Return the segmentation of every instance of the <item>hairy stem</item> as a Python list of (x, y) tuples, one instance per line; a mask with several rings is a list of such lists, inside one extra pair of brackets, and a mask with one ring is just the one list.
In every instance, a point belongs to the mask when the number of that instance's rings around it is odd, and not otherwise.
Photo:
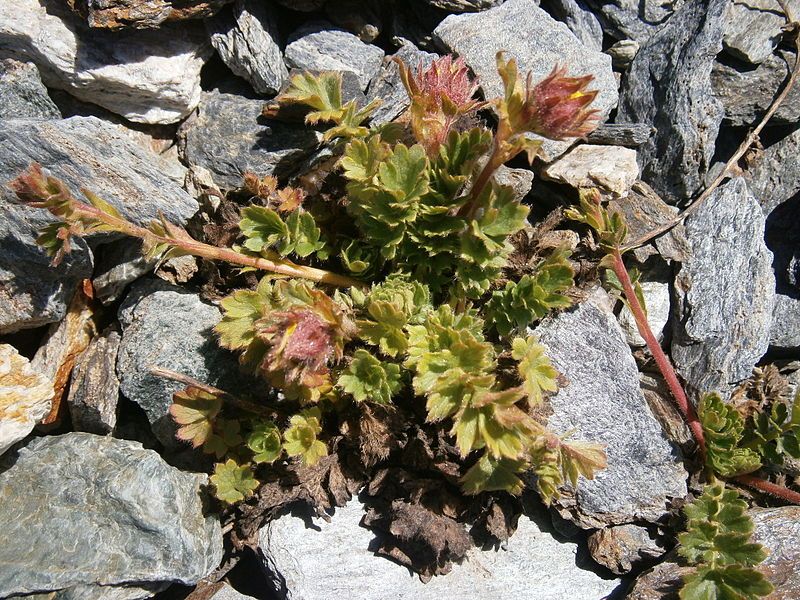
[(622, 255), (619, 249), (614, 249), (611, 254), (613, 261), (613, 270), (622, 285), (625, 297), (635, 320), (639, 333), (645, 341), (681, 412), (696, 440), (702, 457), (705, 457), (705, 440), (703, 430), (695, 409), (689, 401), (673, 367), (654, 335), (647, 320), (645, 312), (636, 295), (630, 277), (622, 259)]
[(800, 504), (800, 493), (794, 491), (751, 475), (740, 475), (734, 478), (734, 481), (794, 504)]

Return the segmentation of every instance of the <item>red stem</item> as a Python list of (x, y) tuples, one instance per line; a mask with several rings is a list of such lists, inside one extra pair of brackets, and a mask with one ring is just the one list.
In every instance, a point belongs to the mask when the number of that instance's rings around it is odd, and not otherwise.
[(782, 486), (772, 483), (751, 475), (739, 475), (733, 479), (738, 482), (760, 491), (795, 504), (800, 504), (800, 493), (788, 489)]
[(693, 405), (689, 402), (684, 390), (672, 365), (653, 333), (648, 323), (644, 309), (639, 302), (619, 249), (614, 249), (611, 254), (613, 261), (613, 269), (623, 288), (624, 294), (635, 320), (639, 333), (645, 341), (651, 353), (673, 396), (678, 407), (691, 430), (697, 442), (702, 457), (705, 458), (705, 441), (702, 426)]

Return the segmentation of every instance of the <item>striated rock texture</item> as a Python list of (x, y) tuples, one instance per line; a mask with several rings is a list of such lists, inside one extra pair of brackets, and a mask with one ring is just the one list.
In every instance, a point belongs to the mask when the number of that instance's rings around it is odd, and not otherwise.
[(665, 553), (664, 549), (653, 539), (646, 528), (632, 524), (626, 524), (595, 531), (588, 539), (588, 547), (593, 559), (598, 563), (606, 567), (615, 574), (625, 574), (644, 563), (650, 563)]
[(671, 17), (674, 12), (684, 4), (684, 0), (674, 0), (667, 2), (660, 0), (586, 0), (588, 5), (596, 10), (600, 16), (606, 32), (617, 39), (631, 39), (642, 42), (648, 38)]
[(796, 158), (800, 153), (800, 129), (796, 129), (775, 143), (763, 150), (752, 163), (744, 174), (749, 188), (767, 216), (776, 208), (796, 195), (800, 190), (800, 165), (796, 163)]
[(58, 0), (18, 0), (14, 2), (0, 2), (0, 58), (9, 56), (30, 61), (36, 64), (46, 85), (66, 91), (80, 99), (97, 104), (132, 121), (146, 123), (173, 123), (188, 115), (200, 101), (200, 70), (210, 50), (200, 25), (195, 28), (166, 26), (151, 31), (109, 32), (92, 30)]
[[(755, 524), (753, 541), (761, 544), (769, 551), (765, 561), (756, 567), (775, 587), (774, 592), (768, 596), (769, 600), (796, 600), (800, 595), (800, 547), (797, 542), (800, 531), (800, 508), (796, 506), (766, 509), (751, 509), (750, 514)], [(670, 553), (671, 560), (658, 565), (641, 575), (626, 599), (631, 600), (660, 600), (676, 597), (681, 585), (681, 577), (693, 570), (689, 567), (682, 567), (675, 563), (674, 554)]]
[(329, 523), (319, 521), (310, 526), (303, 518), (286, 515), (268, 524), (259, 534), (259, 546), (265, 570), (277, 593), (288, 600), (325, 600), (335, 597), (346, 597), (352, 600), (392, 599), (439, 600), (443, 598), (513, 598), (521, 600), (596, 600), (610, 593), (619, 583), (615, 580), (606, 580), (576, 564), (577, 546), (571, 543), (561, 543), (540, 528), (541, 520), (534, 520), (524, 515), (520, 517), (517, 530), (500, 550), (471, 549), (462, 565), (454, 565), (450, 574), (434, 577), (425, 585), (406, 568), (368, 550), (375, 535), (359, 525), (365, 509), (360, 502), (353, 500), (344, 507), (336, 509)]
[[(727, 53), (737, 58), (753, 64), (758, 64), (769, 58), (783, 36), (782, 28), (787, 24), (780, 3), (776, 0), (734, 0), (728, 7), (723, 44)], [(787, 0), (790, 10), (796, 15), (800, 5), (797, 0)]]
[(674, 284), (676, 297), (672, 347), (672, 355), (677, 371), (696, 393), (716, 391), (725, 396), (741, 381), (750, 376), (752, 369), (767, 349), (774, 301), (775, 279), (771, 270), (772, 254), (764, 243), (765, 222), (761, 209), (742, 178), (736, 178), (718, 189), (684, 224), (692, 253), (681, 267)]
[(576, 493), (567, 494), (558, 501), (559, 512), (585, 529), (627, 523), (635, 520), (654, 521), (664, 515), (671, 499), (685, 496), (687, 474), (674, 447), (666, 440), (660, 426), (651, 413), (641, 392), (636, 364), (614, 315), (608, 294), (597, 288), (590, 297), (575, 308), (544, 321), (536, 331), (556, 369), (567, 379), (569, 384), (549, 399), (553, 411), (547, 426), (557, 432), (573, 431), (573, 439), (596, 441), (605, 444), (609, 465), (591, 481), (581, 479)]
[(183, 158), (191, 166), (200, 166), (209, 170), (216, 185), (228, 189), (239, 189), (243, 184), (243, 173), (250, 170), (260, 176), (269, 175), (284, 177), (292, 173), (297, 166), (315, 150), (322, 138), (320, 133), (299, 123), (293, 124), (264, 119), (261, 115), (264, 102), (215, 91), (204, 94), (197, 117), (194, 121), (186, 124), (184, 132)]
[(247, 80), (256, 92), (264, 94), (276, 94), (289, 76), (280, 50), (278, 30), (273, 7), (264, 0), (236, 0), (231, 13), (226, 11), (205, 22), (211, 36), (211, 42), (219, 55), (233, 72)]
[(584, 144), (575, 147), (542, 170), (543, 178), (570, 185), (575, 188), (586, 187), (596, 187), (615, 196), (625, 196), (638, 178), (639, 170), (636, 150), (617, 146), (605, 146)]
[(505, 0), (423, 0), (431, 6), (454, 13), (471, 12), (475, 12), (485, 10), (502, 4)]
[[(775, 304), (770, 335), (770, 344), (780, 348), (796, 348), (800, 347), (800, 295), (800, 194), (795, 196), (779, 205), (771, 212), (767, 219), (765, 238), (767, 245), (773, 254), (772, 266), (775, 274)], [(791, 171), (791, 162), (787, 164), (786, 170)]]
[(700, 189), (714, 153), (716, 136), (723, 117), (723, 105), (711, 94), (710, 75), (714, 57), (721, 49), (724, 15), (727, 0), (691, 0), (673, 15), (662, 28), (642, 45), (632, 63), (621, 88), (617, 123), (647, 123), (655, 127), (655, 133), (638, 151), (644, 179), (668, 202), (673, 203), (687, 199)]
[[(780, 51), (764, 60), (755, 70), (739, 71), (728, 65), (715, 63), (712, 71), (711, 80), (714, 95), (721, 101), (724, 107), (726, 121), (733, 125), (753, 126), (756, 121), (762, 118), (786, 78), (795, 59), (794, 54), (786, 51)], [(791, 89), (786, 98), (771, 118), (770, 124), (778, 126), (796, 123), (800, 118), (800, 86)]]
[(219, 347), (212, 329), (221, 319), (218, 307), (203, 303), (197, 295), (158, 279), (146, 279), (136, 283), (120, 308), (119, 316), (122, 327), (122, 335), (116, 367), (123, 395), (141, 406), (147, 415), (155, 435), (165, 446), (175, 448), (179, 443), (175, 438), (175, 426), (168, 412), (173, 393), (184, 388), (183, 384), (152, 375), (150, 369), (157, 366), (175, 371), (213, 385), (230, 386), (238, 379), (238, 365), (235, 356)]
[(74, 430), (104, 435), (112, 432), (116, 426), (119, 395), (119, 381), (114, 371), (121, 338), (117, 331), (109, 331), (93, 339), (84, 353), (77, 359), (72, 375), (67, 401), (72, 425)]
[(546, 0), (541, 6), (552, 14), (556, 19), (565, 23), (568, 27), (587, 48), (601, 51), (603, 44), (603, 30), (598, 18), (592, 10), (588, 8), (583, 0)]
[(36, 370), (33, 365), (12, 346), (8, 344), (0, 344), (0, 454), (28, 435), (36, 424), (50, 411), (53, 394), (53, 381)]
[[(450, 15), (434, 31), (435, 36), (449, 50), (463, 57), (467, 64), (477, 76), (485, 97), (491, 99), (503, 95), (503, 84), (496, 67), (496, 53), (503, 49), (509, 56), (517, 59), (520, 71), (523, 75), (531, 71), (534, 83), (546, 77), (557, 63), (568, 65), (570, 75), (576, 76), (590, 74), (594, 76), (592, 87), (598, 91), (593, 107), (599, 110), (601, 123), (618, 101), (617, 84), (612, 71), (610, 56), (584, 45), (564, 24), (555, 20), (532, 0), (508, 0), (500, 6), (478, 14)], [(548, 161), (564, 153), (574, 142), (545, 140), (542, 156)]]
[(76, 12), (85, 18), (90, 26), (94, 28), (118, 29), (125, 28), (150, 28), (157, 27), (165, 22), (204, 18), (212, 15), (231, 0), (66, 0), (67, 4)]
[(370, 82), (380, 71), (384, 53), (378, 46), (366, 44), (353, 34), (336, 28), (329, 23), (318, 22), (309, 24), (294, 32), (290, 37), (285, 50), (286, 63), (290, 67), (305, 70), (334, 70), (355, 72), (358, 77), (362, 90), (366, 90)]
[[(134, 143), (112, 125), (95, 118), (74, 117), (66, 120), (51, 121), (0, 120), (0, 182), (6, 182), (17, 176), (33, 162), (39, 162), (55, 176), (61, 178), (77, 194), (80, 187), (86, 187), (115, 206), (128, 218), (140, 224), (148, 223), (160, 211), (174, 223), (184, 223), (198, 208), (197, 202), (163, 172), (168, 170), (158, 156)], [(66, 304), (80, 280), (92, 276), (92, 257), (84, 241), (74, 240), (74, 250), (58, 268), (50, 268), (49, 259), (35, 243), (36, 231), (53, 220), (48, 213), (15, 205), (13, 192), (4, 185), (0, 190), (0, 333), (35, 327), (59, 320), (65, 314)]]
[(41, 80), (38, 70), (34, 64), (10, 59), (0, 60), (0, 119), (25, 118), (60, 119), (61, 115), (58, 108), (48, 95), (47, 91)]
[(55, 591), (85, 585), (147, 584), (153, 582), (178, 582), (192, 585), (216, 568), (222, 557), (222, 534), (217, 518), (204, 516), (199, 487), (206, 482), (206, 476), (184, 473), (166, 464), (156, 452), (143, 449), (139, 443), (82, 433), (70, 433), (65, 435), (37, 438), (20, 451), (17, 461), (0, 475), (0, 527), (4, 533), (4, 542), (0, 547), (0, 596)]

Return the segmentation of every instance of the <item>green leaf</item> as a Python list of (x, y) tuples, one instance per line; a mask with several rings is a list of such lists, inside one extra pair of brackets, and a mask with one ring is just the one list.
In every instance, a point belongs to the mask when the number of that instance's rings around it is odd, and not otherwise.
[(518, 361), (518, 371), (523, 383), (523, 388), (531, 404), (536, 405), (541, 403), (545, 392), (554, 392), (558, 390), (558, 373), (545, 353), (545, 349), (533, 335), (525, 339), (515, 338), (512, 342), (512, 357)]
[(724, 477), (728, 477), (752, 472), (760, 468), (761, 464), (758, 454), (749, 449), (740, 447), (745, 424), (740, 414), (731, 406), (726, 405), (717, 394), (706, 394), (701, 399), (698, 405), (698, 416), (703, 428), (706, 444), (706, 461), (716, 473)]
[(592, 480), (597, 472), (607, 467), (607, 455), (601, 444), (589, 442), (575, 441), (562, 441), (559, 447), (561, 458), (561, 466), (564, 477), (576, 488), (578, 481), (578, 476), (581, 475), (587, 479)]
[(173, 395), (173, 403), (168, 410), (179, 427), (176, 434), (178, 439), (191, 442), (193, 447), (197, 448), (203, 445), (211, 434), (214, 422), (222, 407), (222, 400), (215, 395), (190, 385), (184, 390), (177, 392)]
[(337, 384), (347, 393), (353, 396), (356, 402), (370, 401), (382, 404), (390, 404), (392, 397), (401, 389), (400, 374), (400, 368), (398, 364), (384, 362), (376, 358), (364, 349), (356, 350), (350, 363), (340, 376)]
[(477, 494), (484, 491), (505, 491), (515, 495), (520, 495), (525, 487), (518, 474), (524, 470), (526, 465), (524, 461), (505, 458), (495, 459), (487, 452), (470, 468), (460, 481), (463, 491), (468, 494)]
[(290, 235), (286, 224), (276, 211), (262, 206), (253, 205), (242, 209), (242, 216), (239, 226), (242, 233), (245, 237), (244, 247), (253, 252), (259, 253), (285, 239)]
[(222, 501), (231, 504), (241, 501), (251, 496), (260, 483), (253, 476), (250, 464), (238, 465), (233, 459), (229, 459), (224, 463), (216, 463), (214, 474), (209, 477), (215, 489), (215, 496)]
[(381, 189), (389, 193), (399, 201), (408, 204), (417, 199), (428, 190), (428, 160), (424, 150), (421, 145), (415, 145), (409, 148), (403, 144), (397, 144), (392, 150), (391, 154), (386, 160), (381, 162), (378, 167), (378, 184)]
[(208, 436), (203, 445), (203, 451), (208, 454), (214, 454), (218, 460), (226, 456), (230, 450), (237, 447), (242, 444), (243, 440), (240, 434), (240, 425), (238, 421), (229, 419), (216, 419), (215, 426), (213, 432)]
[(289, 456), (300, 456), (304, 465), (310, 466), (316, 464), (320, 459), (328, 454), (326, 445), (316, 438), (322, 430), (320, 422), (321, 416), (320, 410), (316, 407), (304, 410), (300, 413), (291, 417), (289, 427), (284, 432), (284, 442), (283, 446)]
[(342, 74), (338, 71), (321, 72), (316, 75), (306, 72), (300, 73), (293, 76), (287, 89), (276, 100), (281, 103), (296, 103), (303, 104), (313, 109), (306, 117), (306, 122), (312, 124), (324, 121), (336, 121), (341, 119), (342, 109)]
[(247, 349), (255, 340), (255, 322), (263, 317), (270, 307), (270, 295), (272, 291), (270, 279), (267, 275), (261, 281), (256, 291), (244, 290), (238, 290), (223, 299), (220, 303), (223, 313), (223, 317), (220, 323), (214, 327), (222, 346), (231, 350), (240, 350)]
[(742, 567), (737, 565), (713, 568), (709, 566), (700, 568), (683, 578), (684, 585), (680, 592), (680, 600), (754, 600), (770, 595), (774, 589), (771, 583), (759, 572), (754, 569)]
[(255, 423), (247, 437), (246, 442), (247, 447), (254, 452), (253, 460), (257, 463), (271, 463), (280, 457), (282, 451), (281, 436), (279, 429), (272, 421), (263, 420)]
[(742, 445), (753, 449), (769, 463), (779, 465), (783, 463), (786, 455), (796, 459), (800, 457), (800, 391), (795, 396), (790, 410), (788, 405), (780, 400), (775, 400), (765, 409), (757, 411), (748, 423), (743, 438)]

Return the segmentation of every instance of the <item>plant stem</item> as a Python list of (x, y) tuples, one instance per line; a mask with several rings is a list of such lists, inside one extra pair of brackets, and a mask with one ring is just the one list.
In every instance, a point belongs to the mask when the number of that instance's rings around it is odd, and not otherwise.
[(800, 504), (800, 493), (788, 489), (782, 486), (772, 483), (751, 475), (740, 475), (734, 478), (734, 481), (738, 482), (752, 488), (795, 504)]
[(635, 320), (639, 333), (645, 341), (653, 357), (673, 396), (678, 407), (685, 419), (697, 442), (702, 457), (705, 458), (705, 441), (702, 427), (695, 410), (689, 401), (673, 367), (654, 335), (647, 320), (645, 312), (637, 297), (627, 270), (624, 264), (620, 250), (616, 248), (611, 253), (614, 272), (622, 285), (625, 297)]

